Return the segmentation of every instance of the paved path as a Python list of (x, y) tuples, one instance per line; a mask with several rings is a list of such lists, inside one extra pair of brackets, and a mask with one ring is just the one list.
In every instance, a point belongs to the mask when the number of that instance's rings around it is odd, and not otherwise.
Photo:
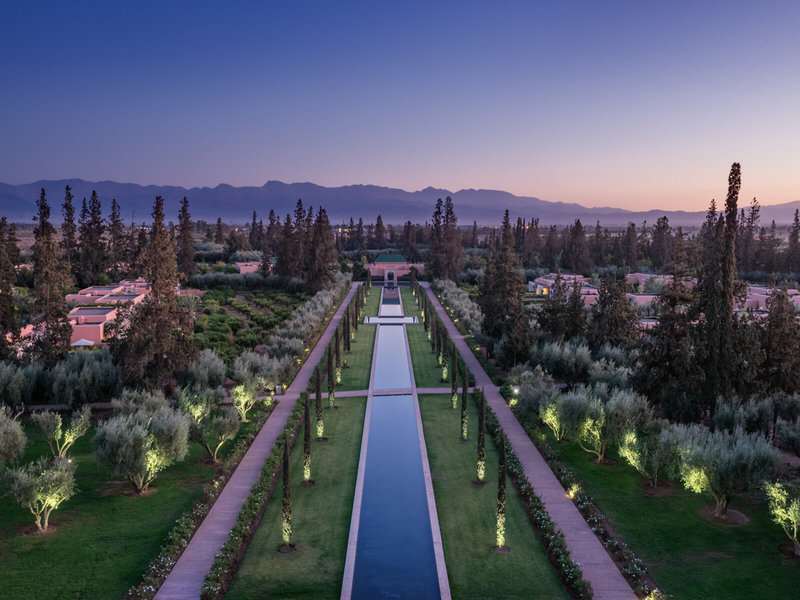
[(199, 598), (203, 582), (217, 552), (226, 541), (244, 502), (258, 478), (264, 463), (277, 439), (283, 430), (300, 393), (306, 390), (314, 371), (331, 339), (358, 284), (353, 283), (349, 292), (284, 395), (276, 397), (279, 401), (224, 488), (156, 595), (156, 600), (195, 600)]
[(476, 387), (483, 388), (487, 400), (522, 464), (525, 472), (536, 493), (542, 500), (549, 514), (564, 534), (572, 559), (581, 565), (584, 578), (591, 584), (595, 600), (617, 600), (636, 599), (636, 595), (608, 554), (599, 540), (592, 531), (516, 418), (478, 360), (472, 353), (458, 330), (431, 291), (428, 283), (421, 283), (466, 364), (475, 377)]

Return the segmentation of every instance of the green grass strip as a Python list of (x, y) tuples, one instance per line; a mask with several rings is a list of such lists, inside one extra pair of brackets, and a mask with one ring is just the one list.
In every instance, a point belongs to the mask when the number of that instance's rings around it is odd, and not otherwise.
[(417, 324), (408, 324), (406, 328), (412, 359), (416, 387), (448, 387), (450, 384), (449, 380), (443, 383), (441, 379), (441, 368), (436, 365), (435, 358), (421, 320), (421, 314), (417, 307), (410, 288), (401, 288), (401, 295), (403, 302), (404, 311), (407, 316), (417, 316), (421, 321)]
[(281, 543), (281, 514), (282, 498), (280, 481), (271, 497), (260, 525), (254, 536), (226, 595), (225, 599), (282, 598), (336, 599), (340, 596), (354, 495), (366, 403), (366, 398), (343, 398), (337, 401), (338, 410), (325, 412), (325, 432), (330, 441), (312, 444), (312, 477), (317, 484), (311, 488), (301, 486), (303, 462), (302, 427), (291, 456), (293, 521), (296, 551), (290, 554), (280, 554), (277, 550)]
[(422, 395), (419, 399), (451, 591), (453, 598), (526, 598), (549, 599), (568, 597), (545, 553), (526, 513), (525, 508), (509, 479), (506, 509), (507, 554), (494, 553), (497, 492), (497, 452), (487, 433), (486, 450), (486, 485), (478, 488), (471, 483), (476, 477), (476, 433), (478, 417), (473, 401), (469, 403), (469, 442), (460, 442), (460, 411), (451, 409), (449, 395)]
[[(342, 369), (342, 383), (336, 387), (336, 391), (364, 390), (368, 389), (369, 383), (376, 330), (376, 325), (366, 325), (362, 322), (365, 316), (376, 316), (380, 297), (380, 289), (373, 288), (369, 295), (365, 308), (360, 318), (355, 340), (351, 342), (351, 354), (344, 354), (342, 345), (342, 357), (346, 359), (348, 367)], [(327, 377), (325, 377), (322, 386), (322, 391), (327, 392)]]

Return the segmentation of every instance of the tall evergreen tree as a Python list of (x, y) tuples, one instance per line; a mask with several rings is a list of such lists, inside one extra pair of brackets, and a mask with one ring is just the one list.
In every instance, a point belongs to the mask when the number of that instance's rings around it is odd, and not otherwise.
[(333, 280), (337, 258), (329, 220), (325, 209), (320, 206), (314, 223), (309, 249), (310, 257), (308, 269), (305, 275), (307, 279), (307, 286), (311, 292), (315, 293), (330, 284)]
[(219, 216), (216, 222), (214, 238), (214, 242), (219, 245), (225, 244), (225, 238), (222, 220)]
[(791, 273), (800, 273), (800, 210), (795, 209), (794, 218), (788, 239), (788, 245), (785, 256), (784, 267), (784, 271)]
[(737, 162), (731, 167), (724, 213), (717, 221), (712, 234), (709, 227), (704, 227), (704, 256), (703, 271), (699, 282), (700, 290), (700, 304), (704, 317), (700, 324), (701, 341), (705, 350), (705, 403), (709, 412), (713, 412), (717, 397), (728, 392), (734, 379), (737, 366), (734, 361), (733, 338), (734, 321), (733, 306), (736, 281), (736, 267), (735, 246), (737, 223), (737, 204), (741, 181), (741, 169)]
[(575, 222), (569, 229), (569, 241), (565, 247), (565, 266), (575, 273), (582, 274), (589, 274), (590, 266), (589, 250), (585, 230), (579, 218)]
[(605, 343), (609, 343), (613, 345), (628, 345), (638, 337), (638, 318), (636, 310), (627, 298), (623, 284), (608, 276), (601, 283), (596, 303), (592, 307), (592, 317), (591, 336), (596, 346), (600, 346)]
[(61, 237), (60, 246), (63, 252), (62, 257), (72, 275), (77, 276), (79, 263), (78, 256), (77, 228), (75, 221), (75, 209), (73, 203), (74, 197), (68, 184), (65, 188), (65, 197), (62, 206), (62, 216)]
[(304, 425), (303, 424), (304, 433), (304, 456), (303, 479), (303, 486), (310, 486), (314, 485), (314, 481), (311, 478), (311, 428), (310, 405), (310, 399), (308, 394), (304, 392), (305, 396)]
[(787, 286), (785, 285), (780, 288), (773, 288), (767, 300), (768, 319), (765, 325), (760, 328), (763, 338), (761, 344), (764, 354), (763, 384), (768, 392), (781, 391), (792, 394), (800, 390), (800, 384), (797, 379), (797, 373), (800, 366), (800, 326), (797, 322), (795, 308), (789, 297)]
[(79, 263), (78, 280), (79, 285), (84, 286), (94, 285), (102, 281), (105, 273), (107, 263), (105, 235), (105, 222), (102, 215), (102, 207), (97, 193), (93, 189), (88, 206), (84, 200), (79, 221), (78, 236)]
[(482, 389), (480, 392), (476, 388), (473, 393), (479, 404), (479, 416), (477, 436), (477, 456), (476, 479), (476, 484), (481, 485), (485, 484), (485, 462), (486, 457), (485, 450), (486, 410), (486, 399)]
[(468, 372), (466, 368), (461, 370), (462, 382), (461, 422), (461, 441), (466, 442), (468, 438)]
[(192, 360), (196, 351), (191, 338), (191, 319), (188, 310), (178, 305), (176, 292), (178, 280), (175, 249), (164, 222), (163, 200), (160, 196), (155, 199), (152, 215), (153, 219), (145, 255), (142, 273), (149, 283), (150, 293), (144, 301), (132, 309), (129, 327), (112, 341), (112, 350), (123, 369), (123, 380), (130, 385), (158, 388), (167, 383), (174, 373), (182, 371)]
[[(112, 198), (112, 202), (108, 230), (109, 235), (107, 252), (109, 269), (112, 280), (117, 281), (120, 279), (124, 271), (130, 268), (130, 255), (128, 249), (128, 242), (123, 221), (122, 222), (120, 207), (116, 199)], [(123, 268), (127, 263), (127, 269)]]
[(316, 441), (325, 441), (324, 434), (324, 421), (322, 399), (321, 384), (322, 378), (320, 366), (319, 364), (315, 369), (315, 399), (316, 421)]
[(294, 548), (294, 537), (292, 523), (292, 504), (291, 483), (289, 453), (289, 436), (284, 433), (282, 468), (283, 476), (282, 515), (282, 525), (281, 529), (283, 545), (280, 550), (283, 552), (291, 552)]
[(505, 548), (506, 534), (505, 524), (506, 518), (506, 473), (507, 469), (506, 460), (505, 436), (502, 430), (499, 434), (498, 445), (498, 487), (496, 517), (496, 544), (495, 549), (500, 550)]
[(177, 264), (179, 272), (187, 279), (195, 273), (196, 269), (194, 259), (193, 236), (193, 226), (189, 209), (189, 204), (188, 199), (184, 196), (182, 201), (178, 219), (177, 254)]
[(377, 217), (373, 235), (374, 236), (371, 242), (371, 246), (376, 249), (381, 249), (386, 247), (386, 228), (384, 225), (383, 220), (380, 214)]
[(504, 341), (505, 361), (512, 366), (528, 354), (530, 343), (530, 324), (522, 303), (522, 287), (521, 265), (514, 249), (514, 240), (510, 224), (508, 209), (506, 209), (502, 227), (501, 248), (496, 260), (494, 277), (496, 281), (494, 288), (494, 299), (499, 315), (496, 336)]
[(329, 344), (327, 354), (327, 367), (328, 389), (328, 403), (329, 409), (335, 409), (335, 375), (334, 362), (331, 345)]
[(55, 236), (55, 228), (50, 221), (50, 206), (47, 202), (44, 187), (37, 202), (37, 223), (34, 228), (33, 261), (33, 287), (34, 306), (39, 314), (35, 321), (40, 330), (37, 334), (32, 348), (34, 355), (46, 365), (52, 365), (69, 350), (71, 334), (71, 326), (67, 317), (67, 308), (62, 288), (68, 282), (67, 271), (58, 257), (58, 248)]

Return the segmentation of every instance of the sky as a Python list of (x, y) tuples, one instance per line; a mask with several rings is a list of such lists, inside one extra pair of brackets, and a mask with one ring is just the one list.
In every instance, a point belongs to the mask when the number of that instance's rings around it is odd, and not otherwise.
[(221, 184), (261, 186), (269, 179), (334, 186), (364, 183), (416, 190), (427, 187), (499, 189), (547, 200), (632, 209), (705, 210), (711, 198), (724, 200), (730, 163), (741, 162), (743, 178), (740, 204), (757, 196), (762, 206), (800, 200), (800, 3), (793, 1), (565, 1), (432, 2), (190, 1), (49, 2), (7, 0), (0, 5), (0, 182), (18, 184), (44, 179), (76, 178), (190, 187)]

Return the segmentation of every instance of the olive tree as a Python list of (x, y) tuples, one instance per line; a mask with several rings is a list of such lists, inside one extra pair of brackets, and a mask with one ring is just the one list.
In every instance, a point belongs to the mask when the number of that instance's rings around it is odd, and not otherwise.
[(153, 415), (162, 408), (167, 406), (168, 403), (164, 395), (160, 390), (154, 392), (141, 389), (137, 389), (125, 388), (117, 398), (112, 399), (113, 416), (132, 415), (142, 411), (149, 417)]
[(73, 412), (69, 425), (66, 429), (63, 428), (62, 419), (59, 413), (52, 411), (45, 411), (37, 412), (32, 415), (32, 421), (42, 432), (44, 437), (47, 442), (54, 457), (66, 457), (69, 450), (75, 442), (87, 432), (90, 426), (91, 409), (85, 404), (80, 411)]
[(257, 400), (256, 391), (251, 385), (240, 384), (232, 388), (230, 393), (232, 403), (239, 415), (242, 422), (244, 423), (248, 422), (247, 414), (255, 405)]
[(618, 442), (626, 431), (643, 426), (651, 417), (651, 408), (644, 397), (628, 390), (614, 390), (609, 400), (605, 402), (590, 392), (585, 396), (588, 400), (585, 416), (580, 428), (580, 432), (577, 440), (582, 449), (596, 456), (598, 461), (604, 461), (609, 447)]
[(142, 410), (132, 414), (124, 414), (113, 417), (99, 426), (95, 438), (95, 456), (100, 461), (110, 464), (116, 472), (127, 477), (138, 496), (145, 491), (160, 471), (185, 457), (188, 449), (189, 417), (184, 413), (168, 407), (162, 407), (151, 416)]
[(6, 474), (7, 483), (11, 494), (20, 505), (28, 508), (34, 517), (38, 532), (43, 533), (47, 531), (51, 514), (58, 506), (71, 497), (75, 493), (74, 476), (75, 466), (71, 459), (60, 457), (49, 459), (43, 457), (21, 467), (9, 470)]
[(540, 401), (540, 416), (545, 424), (552, 430), (557, 441), (561, 441), (566, 437), (576, 441), (581, 433), (588, 409), (589, 398), (585, 389), (571, 391), (563, 395), (553, 395), (547, 396)]
[(701, 425), (675, 425), (681, 454), (679, 474), (684, 485), (688, 490), (698, 493), (710, 493), (716, 502), (714, 517), (726, 520), (729, 501), (738, 494), (757, 489), (777, 461), (777, 454), (770, 442), (760, 435), (746, 433), (741, 427), (736, 427), (733, 432), (718, 430), (711, 432)]
[(189, 385), (200, 388), (216, 388), (224, 385), (227, 371), (223, 361), (212, 349), (204, 349), (200, 354), (197, 360), (189, 365), (186, 371), (185, 376)]
[(791, 539), (794, 547), (794, 554), (800, 557), (800, 489), (793, 486), (787, 486), (780, 482), (768, 482), (765, 487), (769, 505), (769, 509), (775, 523), (782, 527), (787, 536)]
[(7, 461), (12, 461), (20, 457), (23, 453), (27, 440), (25, 434), (21, 425), (13, 416), (10, 409), (6, 408), (0, 411), (0, 472)]
[(667, 421), (655, 419), (649, 422), (642, 432), (633, 427), (624, 433), (619, 444), (619, 454), (645, 478), (649, 481), (651, 487), (657, 487), (659, 479), (666, 473), (675, 468), (680, 457), (677, 437), (674, 430)]
[(234, 438), (239, 430), (241, 422), (238, 412), (234, 407), (229, 406), (216, 410), (220, 399), (219, 389), (199, 389), (192, 387), (181, 389), (178, 394), (180, 408), (190, 417), (190, 427), (189, 431), (190, 439), (202, 445), (208, 453), (210, 462), (215, 464), (218, 460), (218, 452), (224, 443)]
[(511, 369), (507, 380), (513, 391), (516, 398), (518, 409), (526, 413), (539, 413), (542, 404), (551, 403), (560, 397), (560, 391), (555, 385), (552, 377), (538, 365), (533, 369), (523, 365), (518, 365)]

